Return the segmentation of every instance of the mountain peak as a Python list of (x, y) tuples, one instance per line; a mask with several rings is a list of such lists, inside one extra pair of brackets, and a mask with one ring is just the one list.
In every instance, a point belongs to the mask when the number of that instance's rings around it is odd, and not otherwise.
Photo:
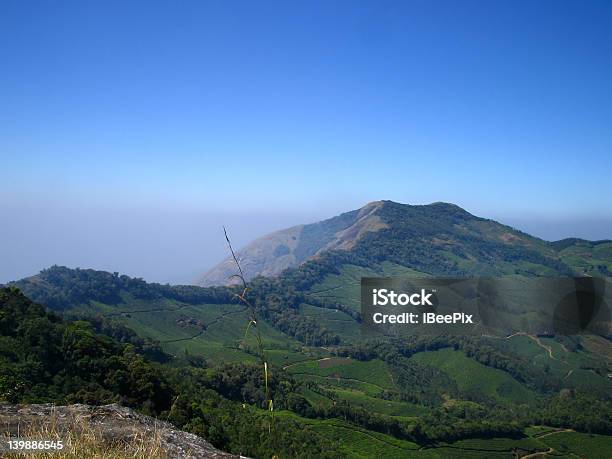
[[(389, 200), (370, 201), (362, 207), (316, 223), (296, 226), (275, 232), (259, 238), (237, 252), (247, 280), (259, 275), (268, 276), (276, 276), (286, 269), (296, 267), (328, 250), (351, 250), (365, 234), (379, 231), (399, 223), (426, 220), (433, 221), (438, 218), (476, 218), (458, 206), (448, 203), (440, 202), (424, 205), (403, 204)], [(226, 285), (236, 270), (233, 259), (228, 257), (203, 275), (197, 282), (198, 286)]]
[[(475, 216), (455, 204), (442, 202), (420, 205), (403, 204), (388, 200), (371, 201), (360, 208), (320, 222), (298, 226), (276, 232), (258, 239), (237, 252), (247, 280), (257, 276), (276, 276), (288, 268), (295, 268), (308, 261), (327, 255), (346, 260), (345, 252), (350, 252), (350, 260), (375, 268), (381, 261), (389, 261), (427, 274), (456, 275), (467, 273), (481, 275), (518, 274), (538, 275), (565, 274), (572, 272), (572, 267), (559, 259), (559, 251), (575, 245), (576, 241), (562, 241), (552, 244), (494, 221)], [(233, 260), (228, 258), (205, 274), (198, 283), (203, 286), (227, 284), (230, 277), (236, 270)], [(591, 250), (608, 250), (604, 243), (601, 249), (592, 244)]]
[(394, 206), (408, 208), (428, 208), (433, 209), (438, 208), (451, 209), (468, 213), (466, 210), (456, 204), (448, 202), (441, 201), (437, 201), (427, 204), (414, 204), (400, 203), (395, 201), (389, 200), (372, 201), (365, 206), (368, 206), (378, 204), (382, 206)]

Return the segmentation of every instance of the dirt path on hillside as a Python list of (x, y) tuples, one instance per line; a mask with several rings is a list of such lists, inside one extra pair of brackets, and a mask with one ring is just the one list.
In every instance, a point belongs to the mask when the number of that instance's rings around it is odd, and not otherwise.
[(283, 370), (285, 370), (291, 367), (302, 363), (314, 361), (318, 361), (320, 359), (313, 359), (307, 358), (309, 359), (298, 360), (300, 361), (293, 362), (282, 367)]
[(560, 360), (553, 356), (552, 350), (552, 347), (546, 345), (542, 343), (540, 339), (536, 336), (532, 335), (526, 335), (530, 338), (536, 342), (537, 344), (548, 352), (550, 358), (554, 360)]
[(555, 450), (551, 447), (546, 451), (542, 451), (528, 454), (528, 455), (521, 456), (520, 459), (528, 459), (533, 458), (544, 457), (545, 455), (552, 454)]
[[(545, 455), (552, 454), (556, 450), (550, 446), (547, 451), (542, 451), (528, 454), (520, 457), (520, 459), (528, 459), (540, 457), (544, 457)], [(573, 432), (573, 429), (559, 429), (551, 432), (547, 432), (538, 436), (539, 435), (534, 435), (533, 438), (538, 440), (546, 437), (560, 433), (567, 432)]]
[(558, 358), (554, 357), (553, 353), (552, 348), (551, 346), (548, 346), (541, 342), (540, 338), (535, 335), (531, 335), (524, 332), (517, 332), (515, 333), (510, 335), (506, 337), (505, 338), (505, 339), (509, 339), (515, 336), (525, 336), (531, 339), (539, 346), (545, 350), (546, 350), (549, 356), (552, 360), (559, 360)]
[(538, 439), (543, 438), (552, 435), (565, 432), (574, 432), (574, 429), (571, 429), (567, 428), (565, 429), (559, 429), (548, 432), (539, 435), (535, 435), (532, 437)]

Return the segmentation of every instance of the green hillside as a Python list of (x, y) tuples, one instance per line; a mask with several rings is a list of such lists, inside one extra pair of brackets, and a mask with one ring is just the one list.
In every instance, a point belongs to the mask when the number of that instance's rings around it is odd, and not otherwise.
[(469, 358), (461, 352), (457, 352), (449, 348), (439, 350), (419, 353), (412, 357), (416, 362), (441, 369), (456, 383), (460, 394), (464, 397), (469, 398), (488, 397), (517, 404), (527, 404), (532, 403), (536, 400), (537, 396), (534, 392), (527, 389), (506, 372), (486, 366)]
[[(603, 338), (576, 339), (574, 343), (521, 336), (504, 339), (424, 339), (410, 343), (363, 343), (358, 336), (359, 326), (350, 306), (350, 295), (323, 298), (312, 290), (304, 293), (294, 290), (284, 297), (279, 290), (287, 279), (263, 280), (254, 281), (252, 295), (260, 314), (271, 319), (258, 321), (272, 374), (290, 378), (292, 395), (278, 393), (275, 405), (288, 407), (312, 428), (309, 433), (338, 444), (337, 454), (350, 457), (373, 457), (375, 450), (391, 455), (405, 454), (412, 443), (426, 448), (413, 452), (423, 457), (511, 457), (513, 450), (532, 451), (548, 449), (527, 441), (529, 425), (540, 424), (610, 435), (610, 380), (603, 375), (609, 364), (609, 342)], [(100, 272), (56, 267), (18, 283), (24, 291), (52, 304), (65, 298), (61, 308), (65, 316), (125, 325), (164, 350), (171, 366), (196, 365), (214, 369), (226, 362), (257, 364), (253, 330), (246, 333), (249, 322), (244, 306), (235, 300), (231, 289), (205, 289), (162, 286)], [(283, 316), (274, 316), (276, 304), (283, 304), (305, 323), (301, 325), (312, 334), (331, 333), (339, 340), (331, 345), (308, 343), (313, 337), (283, 323)], [(358, 276), (369, 269), (348, 264), (330, 278), (354, 290)], [(252, 404), (243, 391), (221, 389), (220, 396)], [(376, 271), (420, 275), (386, 261)], [(110, 279), (113, 297), (103, 299), (99, 293)], [(598, 412), (584, 419), (584, 406), (598, 406)], [(66, 286), (76, 286), (71, 291), (64, 293)], [(89, 294), (96, 299), (84, 301)]]
[[(197, 382), (194, 396), (205, 390), (215, 391), (215, 403), (231, 413), (222, 439), (212, 429), (189, 419), (214, 419), (221, 411), (208, 412), (203, 406), (184, 405), (185, 417), (175, 417), (174, 422), (231, 451), (245, 451), (239, 443), (242, 423), (233, 402), (251, 411), (253, 427), (269, 423), (256, 332), (260, 332), (266, 362), (275, 381), (273, 397), (278, 419), (296, 424), (306, 438), (311, 435), (316, 446), (331, 443), (330, 455), (340, 457), (512, 457), (553, 449), (555, 454), (575, 453), (578, 435), (592, 435), (582, 454), (596, 453), (612, 436), (612, 345), (606, 336), (537, 336), (520, 333), (507, 337), (416, 337), (399, 340), (364, 340), (360, 330), (360, 279), (364, 276), (396, 276), (407, 277), (483, 275), (555, 276), (599, 273), (605, 275), (612, 259), (609, 241), (597, 242), (570, 240), (548, 243), (492, 221), (478, 218), (451, 204), (409, 206), (382, 201), (368, 208), (367, 218), (359, 220), (359, 212), (315, 229), (328, 231), (329, 249), (278, 276), (251, 280), (247, 296), (258, 317), (254, 326), (249, 309), (236, 297), (237, 287), (166, 286), (102, 271), (54, 267), (15, 283), (28, 297), (61, 313), (66, 320), (92, 324), (96, 331), (122, 330), (153, 356), (164, 356), (163, 371), (202, 371), (206, 382)], [(250, 456), (262, 457), (279, 446), (271, 440), (260, 450), (253, 442)], [(307, 234), (294, 249), (308, 242)], [(360, 221), (354, 232), (346, 231)]]

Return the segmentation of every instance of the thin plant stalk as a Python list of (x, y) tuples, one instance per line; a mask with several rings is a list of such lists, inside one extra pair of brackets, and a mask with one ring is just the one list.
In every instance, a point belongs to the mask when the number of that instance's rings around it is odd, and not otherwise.
[(274, 412), (273, 400), (270, 394), (269, 379), (269, 367), (258, 322), (257, 312), (255, 307), (247, 297), (249, 288), (239, 261), (236, 255), (224, 225), (223, 229), (225, 237), (234, 262), (239, 272), (229, 277), (239, 279), (242, 287), (242, 293), (237, 293), (236, 296), (248, 309), (250, 315), (250, 319), (245, 332), (244, 342), (246, 341), (247, 335), (251, 327), (254, 327), (258, 353), (263, 368), (265, 387), (265, 392), (267, 411), (271, 414), (270, 433), (274, 433), (273, 440), (275, 444), (276, 436)]

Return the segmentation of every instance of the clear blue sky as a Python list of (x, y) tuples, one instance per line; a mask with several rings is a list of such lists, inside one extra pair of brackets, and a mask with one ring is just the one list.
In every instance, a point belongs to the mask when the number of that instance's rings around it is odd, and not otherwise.
[[(0, 269), (0, 282), (36, 271), (51, 262), (120, 270), (157, 280), (186, 281), (225, 254), (216, 230), (222, 222), (233, 221), (239, 243), (281, 226), (327, 217), (381, 198), (410, 203), (451, 201), (476, 214), (512, 223), (547, 238), (575, 235), (594, 238), (612, 237), (612, 1), (333, 1), (309, 2), (111, 1), (2, 1), (0, 5), (0, 210), (14, 221), (0, 229), (0, 248), (12, 254)], [(167, 253), (142, 261), (157, 247), (166, 247)], [(87, 252), (102, 239), (107, 245), (95, 253)]]

